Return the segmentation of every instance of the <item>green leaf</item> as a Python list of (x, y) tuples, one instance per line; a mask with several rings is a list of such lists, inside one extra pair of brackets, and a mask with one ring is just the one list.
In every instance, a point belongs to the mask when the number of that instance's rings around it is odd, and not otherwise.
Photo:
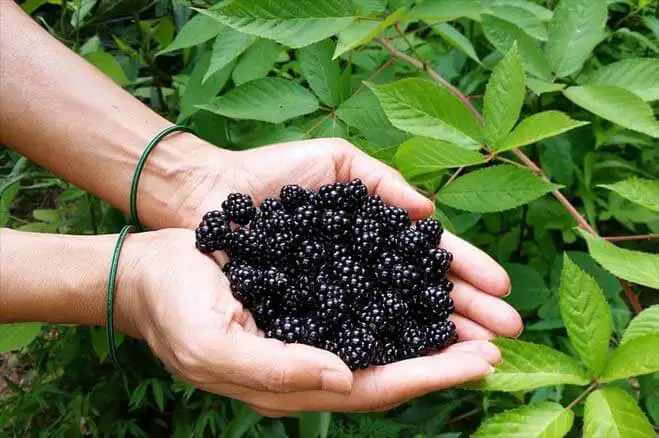
[(479, 64), (482, 64), (470, 40), (454, 27), (447, 23), (439, 23), (439, 24), (432, 26), (432, 30), (439, 35), (446, 41), (453, 46), (464, 53)]
[(340, 105), (336, 112), (337, 116), (349, 126), (358, 130), (368, 141), (380, 146), (392, 146), (400, 144), (409, 138), (409, 135), (393, 126), (385, 114), (375, 95), (370, 90), (366, 89), (361, 92), (351, 97)]
[(427, 0), (411, 9), (407, 16), (413, 19), (420, 19), (433, 22), (440, 21), (451, 21), (463, 17), (469, 18), (479, 21), (481, 13), (483, 9), (478, 0)]
[(320, 2), (312, 0), (264, 0), (260, 1), (246, 0), (234, 0), (200, 12), (240, 31), (249, 34), (275, 40), (292, 48), (300, 48), (327, 38), (345, 28), (353, 22), (356, 17), (356, 7), (350, 0), (334, 0), (330, 2)]
[(645, 415), (641, 410), (632, 396), (622, 389), (615, 387), (605, 387), (592, 392), (585, 401), (583, 438), (598, 438), (602, 437), (613, 438), (652, 438), (656, 437), (652, 426)]
[(534, 78), (527, 78), (527, 86), (533, 93), (537, 95), (541, 95), (547, 93), (562, 91), (567, 85), (560, 83), (554, 83), (546, 82), (542, 80)]
[(295, 82), (273, 77), (257, 79), (232, 89), (225, 94), (217, 98), (208, 105), (201, 105), (197, 107), (217, 114), (236, 119), (259, 120), (276, 124), (300, 116), (311, 113), (318, 109), (318, 102), (314, 95), (306, 89)]
[(479, 382), (467, 385), (481, 390), (513, 392), (532, 389), (547, 386), (570, 384), (582, 386), (588, 384), (589, 380), (585, 371), (576, 360), (565, 354), (543, 345), (504, 338), (498, 338), (494, 342), (501, 350), (503, 361), (497, 368), (495, 372)]
[(514, 5), (503, 5), (495, 3), (486, 10), (490, 14), (514, 24), (520, 28), (532, 38), (542, 41), (546, 41), (548, 37), (546, 26), (536, 15), (524, 8)]
[(535, 143), (541, 140), (558, 135), (579, 127), (589, 124), (589, 122), (578, 121), (559, 111), (555, 111), (551, 110), (531, 115), (520, 122), (518, 126), (504, 139), (500, 143), (496, 144), (495, 151), (501, 152)]
[(587, 242), (591, 256), (604, 268), (618, 277), (655, 289), (659, 289), (659, 255), (620, 248), (613, 244), (603, 239), (595, 237), (582, 230), (578, 230)]
[(547, 183), (528, 170), (512, 165), (503, 164), (490, 167), (475, 171), (458, 178), (439, 192), (438, 199), (441, 203), (463, 210), (475, 212), (493, 212), (507, 210), (527, 203), (559, 187), (558, 185)]
[(549, 24), (549, 37), (547, 45), (547, 55), (554, 71), (558, 77), (566, 77), (580, 70), (587, 58), (591, 56), (593, 50), (603, 37), (608, 15), (606, 0), (560, 0), (554, 12), (553, 18)]
[(641, 336), (628, 341), (618, 347), (608, 361), (602, 375), (602, 381), (608, 382), (635, 376), (647, 374), (659, 371), (659, 332), (654, 333)]
[(587, 84), (611, 85), (623, 88), (635, 94), (645, 101), (649, 101), (659, 100), (659, 59), (653, 58), (632, 58), (622, 60), (608, 65), (599, 69), (588, 78)]
[(650, 334), (659, 333), (659, 305), (654, 305), (644, 310), (635, 317), (630, 323), (623, 335), (621, 342), (623, 344), (634, 339)]
[(180, 112), (176, 123), (181, 123), (198, 111), (197, 105), (204, 104), (211, 102), (224, 86), (228, 80), (233, 66), (232, 64), (226, 66), (211, 77), (204, 81), (204, 76), (210, 64), (210, 54), (207, 53), (198, 61), (191, 73), (190, 78), (181, 98), (180, 108)]
[(481, 3), (486, 6), (497, 5), (495, 6), (506, 5), (515, 6), (526, 10), (532, 13), (539, 19), (544, 22), (548, 22), (553, 17), (553, 12), (546, 8), (531, 2), (527, 0), (482, 0)]
[(245, 51), (238, 61), (232, 73), (232, 79), (237, 87), (252, 80), (264, 77), (272, 70), (282, 49), (280, 45), (274, 41), (266, 39), (260, 39)]
[(546, 139), (538, 145), (539, 149), (541, 166), (547, 176), (552, 180), (568, 187), (574, 179), (575, 164), (572, 152), (572, 146), (566, 135)]
[(21, 186), (20, 181), (15, 182), (10, 184), (4, 188), (4, 192), (0, 191), (1, 194), (0, 199), (0, 227), (6, 226), (9, 221), (11, 216), (10, 209), (13, 202), (19, 191)]
[(518, 26), (510, 22), (488, 14), (483, 14), (483, 31), (488, 41), (499, 51), (503, 53), (507, 53), (515, 41), (517, 43), (521, 61), (526, 71), (537, 77), (547, 80), (551, 78), (551, 68), (548, 60), (533, 38), (532, 38)]
[(154, 397), (156, 404), (161, 413), (163, 412), (165, 407), (165, 400), (163, 387), (158, 379), (151, 379), (151, 386)]
[(473, 436), (475, 438), (497, 437), (506, 438), (556, 438), (565, 436), (573, 426), (574, 414), (570, 409), (566, 409), (559, 404), (552, 402), (541, 402), (522, 406), (494, 415), (483, 422)]
[(258, 39), (254, 37), (237, 31), (229, 27), (224, 27), (216, 38), (214, 43), (209, 67), (203, 79), (204, 82), (214, 75), (214, 74), (228, 65), (236, 59), (252, 45)]
[(519, 311), (530, 311), (537, 308), (546, 302), (549, 297), (550, 292), (541, 275), (534, 269), (528, 265), (509, 263), (504, 266), (510, 277), (512, 286), (511, 293), (505, 300)]
[(334, 50), (334, 43), (330, 40), (325, 40), (298, 50), (300, 64), (303, 74), (309, 85), (322, 102), (331, 107), (336, 107), (348, 97), (350, 92), (350, 82), (345, 80), (346, 76), (342, 75), (340, 67), (338, 62), (332, 60), (332, 54)]
[(248, 405), (241, 402), (235, 402), (237, 406), (235, 410), (235, 415), (228, 425), (226, 429), (222, 431), (222, 436), (228, 438), (240, 438), (246, 434), (249, 430), (263, 418)]
[[(108, 353), (108, 346), (107, 341), (106, 332), (104, 328), (97, 327), (93, 327), (91, 330), (91, 341), (93, 349), (99, 359), (99, 362), (103, 362), (107, 357)], [(115, 336), (115, 344), (117, 348), (122, 345), (125, 339), (125, 334), (116, 331)]]
[(509, 134), (519, 117), (526, 92), (526, 75), (519, 59), (517, 44), (513, 43), (512, 47), (509, 51), (494, 69), (487, 85), (484, 97), (484, 130), (485, 138), (490, 146), (494, 146)]
[(357, 47), (367, 44), (404, 16), (404, 9), (400, 8), (383, 20), (363, 20), (355, 22), (344, 29), (339, 33), (338, 42), (332, 58), (336, 59), (344, 53)]
[(4, 353), (20, 349), (30, 344), (39, 334), (42, 328), (43, 324), (39, 323), (14, 323), (10, 324), (0, 324), (0, 353)]
[(659, 180), (653, 180), (636, 177), (631, 178), (612, 184), (608, 184), (598, 185), (598, 187), (602, 187), (613, 191), (628, 200), (651, 210), (659, 211)]
[(101, 51), (90, 53), (84, 56), (85, 59), (101, 71), (116, 83), (121, 86), (129, 85), (131, 82), (127, 77), (121, 65), (115, 57), (108, 53)]
[(435, 172), (444, 169), (463, 166), (467, 166), (484, 163), (486, 158), (481, 154), (452, 144), (437, 140), (421, 137), (413, 137), (401, 145), (398, 149), (395, 159), (398, 169), (407, 177), (411, 177), (427, 173)]
[(584, 86), (567, 88), (564, 92), (565, 96), (576, 104), (597, 115), (629, 129), (659, 138), (659, 124), (655, 118), (651, 107), (636, 95), (622, 88), (608, 85), (588, 85)]
[(604, 295), (595, 280), (579, 268), (566, 254), (564, 258), (564, 262), (560, 286), (560, 305), (561, 315), (566, 327), (572, 345), (583, 361), (596, 377), (606, 365), (609, 342), (612, 332), (612, 317)]
[(301, 414), (300, 413), (299, 428), (299, 434), (300, 438), (325, 438), (327, 437), (331, 419), (331, 412), (306, 412)]
[(186, 23), (173, 41), (169, 46), (157, 53), (159, 55), (198, 45), (207, 41), (213, 38), (225, 28), (215, 20), (205, 15), (201, 14), (195, 16)]
[(385, 113), (393, 125), (402, 130), (416, 135), (428, 137), (472, 148), (477, 148), (481, 137), (481, 128), (467, 107), (455, 96), (446, 89), (428, 80), (412, 78), (407, 78), (390, 84), (382, 85), (367, 84), (378, 98)]

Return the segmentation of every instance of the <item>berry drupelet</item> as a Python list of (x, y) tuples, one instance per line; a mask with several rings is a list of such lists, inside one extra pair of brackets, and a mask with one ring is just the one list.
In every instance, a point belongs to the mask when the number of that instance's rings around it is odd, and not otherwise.
[(246, 225), (253, 219), (256, 213), (256, 209), (253, 204), (251, 197), (249, 195), (237, 193), (231, 193), (228, 197), (222, 204), (223, 209), (230, 221), (234, 222), (241, 225)]

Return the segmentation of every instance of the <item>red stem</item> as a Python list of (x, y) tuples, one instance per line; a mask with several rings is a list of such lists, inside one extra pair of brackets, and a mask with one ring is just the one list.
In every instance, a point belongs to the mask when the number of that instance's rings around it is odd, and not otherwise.
[[(483, 124), (483, 117), (476, 107), (472, 103), (470, 99), (456, 87), (446, 80), (427, 63), (395, 48), (387, 38), (380, 36), (376, 40), (389, 51), (393, 57), (397, 58), (415, 67), (424, 71), (437, 82), (446, 88), (465, 105), (479, 122)], [(598, 235), (596, 231), (562, 193), (557, 189), (552, 191), (552, 193), (568, 212), (577, 222), (580, 228), (585, 230), (594, 236)], [(539, 176), (546, 182), (550, 182), (550, 180), (538, 166), (519, 148), (516, 148), (511, 151), (517, 156), (520, 161)], [(624, 279), (618, 279), (635, 313), (641, 313), (642, 307), (631, 287)]]
[(640, 235), (618, 236), (614, 236), (604, 237), (602, 238), (611, 242), (622, 241), (645, 240), (659, 239), (659, 234), (649, 234), (645, 235)]

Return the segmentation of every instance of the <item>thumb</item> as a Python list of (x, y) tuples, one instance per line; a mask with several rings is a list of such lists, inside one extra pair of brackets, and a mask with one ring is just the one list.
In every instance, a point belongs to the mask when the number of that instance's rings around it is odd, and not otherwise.
[(256, 390), (280, 393), (314, 390), (324, 390), (344, 394), (351, 393), (353, 377), (352, 373), (342, 360), (330, 352), (301, 344), (286, 344), (278, 340), (262, 338), (242, 331), (236, 331), (232, 350), (232, 356), (235, 367), (235, 372), (244, 375), (241, 384)]

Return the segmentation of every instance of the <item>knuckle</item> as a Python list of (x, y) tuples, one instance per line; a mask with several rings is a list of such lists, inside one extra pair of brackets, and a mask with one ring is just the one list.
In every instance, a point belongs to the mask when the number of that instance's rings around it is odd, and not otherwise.
[(268, 391), (278, 393), (288, 392), (292, 390), (293, 386), (293, 375), (287, 367), (280, 366), (276, 366), (269, 371), (265, 376), (264, 385)]

